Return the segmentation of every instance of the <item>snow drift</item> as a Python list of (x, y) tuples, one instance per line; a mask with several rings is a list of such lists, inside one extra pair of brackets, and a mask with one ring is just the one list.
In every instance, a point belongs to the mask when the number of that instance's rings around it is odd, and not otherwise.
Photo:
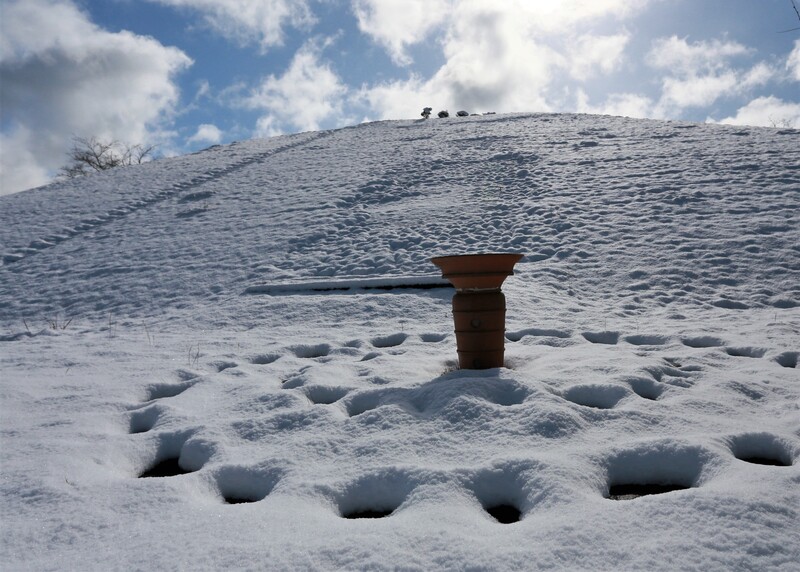
[[(0, 197), (0, 339), (2, 403), (2, 560), (9, 569), (565, 569), (793, 569), (800, 560), (799, 486), (800, 223), (800, 132), (580, 115), (523, 114), (380, 123), (243, 142)], [(491, 251), (526, 254), (504, 286), (507, 299), (506, 367), (481, 372), (456, 369), (450, 298), (430, 257)]]

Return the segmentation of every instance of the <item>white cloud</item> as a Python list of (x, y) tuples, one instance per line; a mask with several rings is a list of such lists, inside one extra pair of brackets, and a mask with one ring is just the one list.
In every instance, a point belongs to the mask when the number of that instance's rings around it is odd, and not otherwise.
[(219, 128), (212, 124), (201, 124), (194, 135), (187, 140), (188, 143), (209, 143), (216, 144), (220, 142), (222, 138), (222, 132)]
[(577, 97), (577, 111), (581, 113), (599, 114), (630, 117), (637, 118), (654, 118), (656, 115), (654, 109), (654, 103), (652, 99), (644, 95), (632, 93), (620, 93), (612, 94), (607, 98), (605, 102), (599, 105), (590, 105), (588, 95), (582, 90), (578, 90)]
[(744, 88), (752, 88), (762, 86), (766, 84), (778, 75), (777, 71), (774, 68), (763, 62), (759, 62), (754, 66), (740, 76), (743, 89)]
[(647, 56), (648, 64), (657, 69), (664, 69), (688, 75), (712, 72), (718, 70), (727, 68), (730, 58), (751, 53), (750, 49), (738, 43), (717, 40), (696, 42), (691, 44), (684, 38), (680, 40), (676, 35), (668, 38), (661, 38), (654, 41), (653, 46)]
[(662, 90), (661, 97), (654, 111), (657, 116), (668, 117), (678, 115), (686, 108), (711, 106), (720, 99), (740, 96), (748, 91), (766, 84), (778, 75), (776, 70), (764, 62), (759, 62), (751, 67), (734, 66), (731, 61), (735, 58), (752, 54), (753, 50), (737, 42), (717, 40), (695, 42), (690, 44), (687, 40), (673, 36), (655, 40), (646, 60), (649, 66), (658, 70), (664, 70), (666, 74), (661, 80)]
[(795, 127), (800, 127), (800, 103), (786, 102), (773, 96), (758, 97), (737, 110), (737, 115), (723, 119), (718, 123), (741, 125), (776, 127), (790, 126)]
[(787, 59), (786, 67), (789, 72), (791, 77), (796, 81), (800, 81), (800, 40), (795, 40), (794, 48)]
[(263, 51), (272, 46), (282, 44), (284, 39), (284, 26), (289, 26), (304, 29), (309, 27), (316, 21), (307, 0), (148, 0), (165, 5), (199, 11), (208, 25), (222, 35), (244, 44), (252, 42), (258, 43)]
[[(560, 95), (554, 97), (552, 91), (562, 92), (563, 82), (570, 75), (582, 81), (598, 73), (610, 73), (620, 65), (629, 38), (625, 31), (601, 35), (593, 32), (593, 28), (612, 19), (625, 19), (647, 5), (647, 0), (566, 0), (555, 2), (548, 0), (450, 0), (448, 17), (441, 21), (435, 13), (430, 16), (441, 29), (438, 34), (445, 62), (429, 79), (413, 75), (407, 78), (364, 87), (360, 94), (362, 101), (381, 118), (406, 117), (417, 114), (424, 105), (474, 111), (552, 110)], [(369, 20), (368, 33), (382, 43), (396, 60), (404, 61), (405, 48), (426, 37), (427, 30), (406, 30), (416, 15), (405, 20), (386, 16)], [(357, 6), (379, 6), (383, 1), (357, 0)]]
[(450, 16), (452, 2), (448, 0), (353, 0), (352, 9), (358, 21), (359, 29), (385, 47), (393, 61), (399, 65), (408, 65), (413, 62), (406, 52), (406, 47), (420, 42), (446, 18)]
[(611, 73), (620, 65), (625, 48), (630, 38), (629, 34), (625, 33), (602, 36), (586, 34), (579, 37), (572, 44), (569, 49), (568, 55), (570, 62), (570, 73), (575, 79), (586, 80), (600, 73), (605, 74)]
[(731, 71), (716, 75), (696, 76), (683, 79), (668, 77), (663, 80), (661, 104), (667, 107), (674, 107), (681, 109), (688, 107), (698, 107), (711, 105), (722, 96), (733, 92), (737, 87), (738, 79), (737, 74)]
[(242, 102), (248, 108), (262, 110), (267, 113), (258, 120), (257, 134), (261, 136), (270, 136), (282, 133), (286, 130), (318, 130), (322, 121), (335, 119), (341, 115), (343, 102), (347, 89), (335, 72), (326, 64), (320, 62), (317, 49), (311, 44), (307, 44), (296, 53), (287, 71), (281, 76), (270, 75)]
[(64, 163), (72, 136), (93, 136), (135, 143), (154, 139), (163, 128), (180, 95), (172, 77), (193, 62), (178, 49), (163, 46), (156, 40), (127, 32), (111, 33), (96, 26), (68, 0), (13, 0), (3, 5), (3, 17), (0, 21), (0, 73), (3, 79), (0, 89), (0, 105), (3, 111), (3, 151), (0, 167), (3, 194), (43, 183), (43, 173), (50, 174)]

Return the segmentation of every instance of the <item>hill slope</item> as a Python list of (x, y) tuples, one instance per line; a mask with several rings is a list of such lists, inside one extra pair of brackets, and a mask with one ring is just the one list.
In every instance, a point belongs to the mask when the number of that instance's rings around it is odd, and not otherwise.
[[(446, 121), (374, 123), (346, 129), (247, 142), (4, 197), (1, 243), (9, 279), (2, 293), (3, 318), (34, 318), (38, 312), (61, 312), (78, 317), (95, 313), (152, 314), (177, 305), (203, 304), (209, 297), (238, 294), (250, 284), (303, 278), (431, 274), (430, 256), (451, 252), (518, 251), (528, 255), (520, 271), (536, 287), (561, 291), (566, 283), (578, 295), (634, 310), (681, 301), (693, 304), (730, 306), (797, 305), (800, 295), (797, 277), (799, 240), (796, 208), (800, 178), (800, 136), (797, 131), (672, 123), (591, 116), (524, 115), (471, 118)], [(43, 281), (39, 277), (54, 268), (60, 279)]]
[[(13, 569), (231, 568), (354, 569), (791, 569), (800, 558), (798, 519), (800, 300), (800, 132), (580, 115), (518, 114), (422, 121), (393, 121), (237, 143), (0, 198), (0, 334), (2, 405), (2, 560)], [(431, 256), (508, 250), (526, 254), (507, 282), (507, 367), (484, 371), (456, 370), (449, 288), (370, 290), (352, 286), (436, 283)]]

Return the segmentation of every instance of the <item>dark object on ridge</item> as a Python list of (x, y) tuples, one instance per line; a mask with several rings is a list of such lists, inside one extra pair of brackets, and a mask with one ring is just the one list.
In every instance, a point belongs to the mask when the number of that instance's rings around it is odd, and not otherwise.
[(422, 112), (421, 115), (424, 119), (428, 119), (431, 114), (432, 108), (430, 107), (425, 107)]
[(468, 112), (464, 110), (460, 110), (455, 114), (459, 117), (465, 117), (469, 116), (469, 114)]
[(438, 113), (438, 117), (440, 118), (444, 118), (449, 117), (449, 113), (447, 110), (443, 110)]

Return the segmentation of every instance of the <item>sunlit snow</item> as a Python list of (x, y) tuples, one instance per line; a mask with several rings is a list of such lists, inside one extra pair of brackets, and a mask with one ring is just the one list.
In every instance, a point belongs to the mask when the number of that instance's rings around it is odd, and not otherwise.
[[(7, 570), (315, 569), (504, 570), (796, 570), (800, 557), (800, 208), (800, 131), (655, 121), (584, 115), (517, 114), (386, 122), (244, 142), (0, 197), (0, 341), (2, 537), (0, 559)], [(431, 256), (514, 251), (525, 255), (502, 287), (507, 299), (506, 367), (482, 371), (457, 370), (450, 299)]]

